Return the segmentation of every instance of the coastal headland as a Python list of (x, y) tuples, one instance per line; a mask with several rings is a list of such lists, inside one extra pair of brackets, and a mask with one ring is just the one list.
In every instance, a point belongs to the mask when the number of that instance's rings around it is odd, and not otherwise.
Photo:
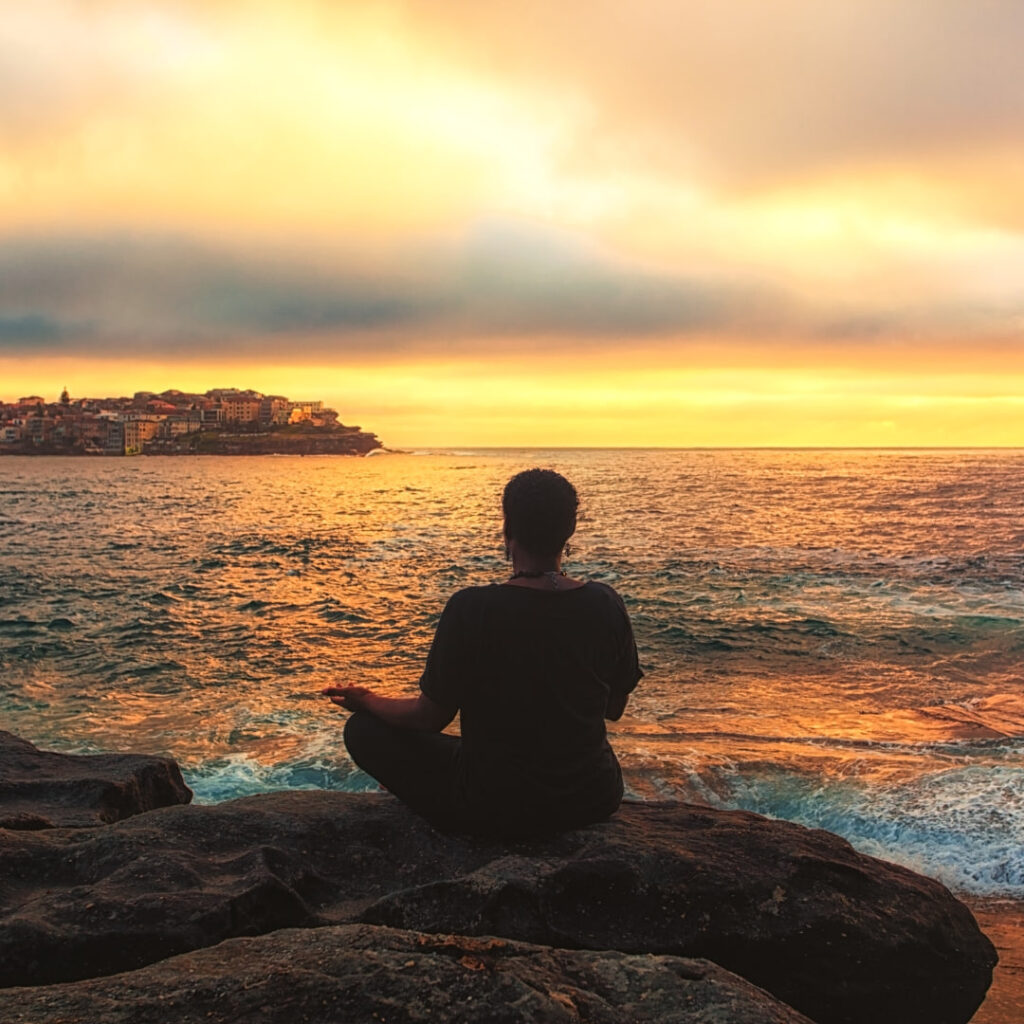
[(174, 761), (130, 755), (77, 756), (47, 753), (5, 732), (0, 737), (0, 1019), (13, 1022), (168, 1020), (178, 1021), (489, 1020), (560, 1020), (855, 1024), (966, 1024), (986, 995), (997, 953), (966, 907), (936, 881), (862, 854), (831, 833), (752, 815), (678, 803), (627, 803), (611, 821), (550, 838), (502, 844), (441, 835), (388, 795), (306, 791), (267, 794), (210, 806), (192, 806)]
[(139, 391), (129, 398), (72, 398), (65, 387), (57, 402), (47, 402), (39, 395), (25, 396), (14, 402), (0, 402), (0, 455), (196, 455), (327, 454), (364, 455), (383, 446), (374, 434), (340, 422), (337, 411), (324, 406), (323, 400), (293, 401), (282, 395), (266, 395), (250, 389), (216, 388), (199, 394), (170, 389), (159, 393)]

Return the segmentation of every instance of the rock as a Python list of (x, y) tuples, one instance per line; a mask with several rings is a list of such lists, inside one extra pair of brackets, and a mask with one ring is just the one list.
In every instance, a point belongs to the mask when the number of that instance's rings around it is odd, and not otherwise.
[(387, 795), (295, 792), (252, 797), (215, 806), (165, 808), (97, 830), (7, 832), (0, 843), (0, 985), (39, 985), (122, 971), (229, 938), (290, 927), (365, 922), (424, 932), (494, 935), (561, 948), (607, 949), (711, 959), (823, 1024), (897, 1020), (904, 1024), (962, 1024), (970, 1019), (990, 983), (995, 953), (968, 910), (938, 883), (857, 852), (838, 836), (752, 815), (677, 804), (626, 804), (612, 821), (542, 841), (494, 844), (440, 835)]
[(121, 754), (75, 755), (43, 751), (11, 733), (0, 731), (0, 828), (30, 830), (60, 827), (84, 827), (110, 823), (159, 807), (188, 803), (193, 798), (174, 760), (142, 755)]
[(133, 1024), (164, 1019), (179, 1024), (231, 1024), (256, 1020), (273, 1024), (335, 1024), (339, 1021), (474, 1021), (510, 1024), (585, 1020), (594, 1024), (673, 1022), (677, 1024), (812, 1024), (808, 1019), (747, 982), (708, 961), (614, 952), (565, 951), (493, 938), (485, 939), (416, 933), (363, 925), (282, 931), (264, 937), (231, 939), (211, 948), (178, 956), (130, 973), (65, 985), (10, 989), (0, 992), (0, 1019), (11, 1024), (96, 1024)]

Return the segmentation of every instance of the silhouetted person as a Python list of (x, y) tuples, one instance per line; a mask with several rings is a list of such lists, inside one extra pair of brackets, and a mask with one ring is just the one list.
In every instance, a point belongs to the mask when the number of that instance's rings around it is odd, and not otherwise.
[[(569, 578), (561, 570), (563, 548), (575, 529), (578, 500), (574, 486), (554, 471), (534, 469), (513, 476), (503, 492), (504, 534), (514, 573), (507, 582), (459, 590), (447, 603), (438, 625), (416, 698), (388, 698), (360, 686), (326, 688), (321, 692), (352, 713), (343, 735), (352, 760), (423, 817), (444, 830), (509, 837), (552, 832), (604, 820), (618, 808), (623, 792), (621, 769), (606, 737), (605, 719), (617, 720), (642, 674), (628, 614), (618, 594), (608, 585)], [(440, 732), (461, 713), (461, 738)]]

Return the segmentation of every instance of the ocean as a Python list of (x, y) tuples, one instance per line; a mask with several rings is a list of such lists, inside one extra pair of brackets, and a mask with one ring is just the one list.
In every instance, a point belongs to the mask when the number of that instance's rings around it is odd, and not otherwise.
[(159, 752), (176, 758), (200, 802), (287, 788), (368, 789), (374, 784), (347, 761), (340, 735), (345, 715), (317, 694), (326, 683), (364, 683), (395, 694), (413, 692), (443, 603), (456, 588), (507, 579), (501, 539), (500, 490), (512, 473), (537, 464), (564, 472), (580, 490), (583, 511), (566, 566), (572, 574), (609, 583), (621, 592), (632, 617), (645, 677), (611, 734), (633, 799), (681, 799), (747, 809), (837, 831), (859, 849), (933, 875), (963, 894), (1024, 899), (1024, 452), (1001, 450), (517, 450), (420, 451), (367, 457), (0, 458), (0, 726), (51, 750)]

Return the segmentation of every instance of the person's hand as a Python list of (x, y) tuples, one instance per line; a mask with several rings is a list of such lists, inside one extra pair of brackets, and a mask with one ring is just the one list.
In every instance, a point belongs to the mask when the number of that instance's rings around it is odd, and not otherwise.
[(349, 711), (365, 710), (366, 699), (372, 695), (370, 690), (363, 686), (327, 686), (320, 692), (329, 697), (333, 703)]

